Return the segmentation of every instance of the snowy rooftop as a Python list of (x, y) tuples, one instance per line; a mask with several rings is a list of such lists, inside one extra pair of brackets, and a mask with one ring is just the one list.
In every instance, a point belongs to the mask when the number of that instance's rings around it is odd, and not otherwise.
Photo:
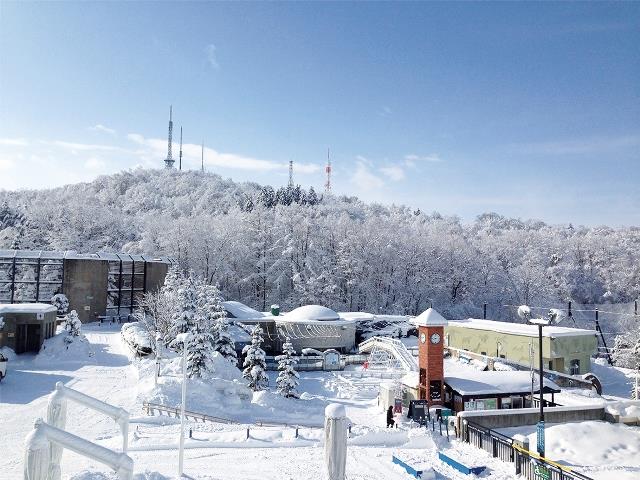
[[(538, 327), (534, 325), (504, 322), (479, 319), (468, 319), (464, 320), (449, 321), (449, 326), (481, 330), (487, 330), (502, 333), (526, 336), (531, 337), (538, 337)], [(596, 332), (592, 330), (555, 326), (546, 326), (542, 328), (543, 336), (553, 338), (565, 336), (595, 336)]]
[[(462, 395), (480, 395), (495, 394), (526, 393), (531, 391), (531, 379), (530, 372), (524, 371), (511, 371), (507, 372), (497, 371), (472, 371), (465, 373), (464, 377), (460, 376), (445, 376), (445, 383), (454, 390)], [(552, 391), (559, 392), (560, 388), (553, 382), (545, 378), (544, 383), (545, 391)], [(538, 381), (536, 376), (536, 385), (537, 387)]]
[(321, 321), (335, 321), (340, 320), (339, 315), (334, 311), (326, 307), (318, 305), (307, 305), (295, 309), (283, 316), (282, 320), (293, 321), (306, 321), (310, 320)]
[(52, 305), (43, 303), (18, 303), (14, 304), (0, 304), (0, 314), (5, 313), (41, 313), (54, 312), (58, 310)]
[(433, 308), (429, 308), (414, 319), (415, 323), (420, 326), (444, 326), (448, 323), (446, 319)]
[(240, 302), (234, 301), (223, 301), (222, 305), (226, 311), (232, 315), (233, 317), (241, 320), (256, 319), (260, 318), (265, 317), (265, 314), (256, 310), (255, 310)]
[(356, 321), (371, 321), (377, 318), (373, 314), (365, 312), (337, 312), (341, 319)]
[(103, 252), (82, 254), (72, 250), (64, 251), (24, 250), (14, 250), (0, 249), (0, 258), (15, 258), (24, 261), (35, 260), (39, 259), (44, 260), (56, 260), (60, 261), (64, 259), (101, 260), (121, 261), (128, 262), (132, 261), (139, 262), (143, 261), (150, 262), (173, 263), (172, 259), (168, 257), (157, 257), (150, 255), (145, 255), (121, 253), (109, 253)]

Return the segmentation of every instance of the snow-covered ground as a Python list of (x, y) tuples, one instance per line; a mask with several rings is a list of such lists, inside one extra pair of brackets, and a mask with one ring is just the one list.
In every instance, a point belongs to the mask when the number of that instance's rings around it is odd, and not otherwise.
[[(320, 425), (325, 405), (332, 402), (343, 404), (353, 425), (348, 451), (347, 474), (349, 479), (411, 479), (404, 471), (390, 462), (394, 452), (406, 461), (432, 464), (443, 478), (465, 478), (436, 459), (438, 450), (444, 450), (470, 463), (483, 464), (489, 467), (483, 478), (498, 480), (513, 478), (513, 466), (492, 458), (485, 452), (453, 440), (449, 443), (443, 438), (401, 421), (398, 429), (385, 430), (385, 416), (378, 406), (376, 396), (380, 379), (343, 372), (301, 372), (301, 400), (285, 399), (267, 391), (244, 397), (233, 372), (220, 372), (221, 379), (209, 381), (209, 387), (191, 381), (187, 409), (236, 420), (242, 424), (189, 423), (193, 437), (186, 440), (185, 473), (195, 479), (322, 479), (323, 452), (321, 428), (301, 427), (297, 439), (292, 424)], [(130, 411), (132, 418), (130, 430), (130, 454), (135, 462), (136, 480), (163, 480), (176, 477), (179, 422), (175, 418), (143, 415), (141, 402), (145, 399), (174, 406), (178, 405), (180, 380), (176, 362), (165, 362), (160, 389), (153, 387), (153, 359), (132, 360), (128, 349), (123, 344), (118, 326), (90, 324), (82, 327), (87, 339), (87, 348), (72, 350), (50, 348), (46, 355), (21, 355), (11, 361), (7, 377), (0, 386), (0, 435), (3, 447), (0, 457), (0, 478), (22, 479), (23, 443), (37, 417), (44, 416), (48, 396), (57, 381)], [(111, 449), (120, 446), (119, 430), (113, 421), (83, 407), (70, 404), (67, 430)], [(105, 466), (66, 451), (62, 459), (63, 478), (78, 480), (115, 479)], [(597, 453), (597, 459), (585, 466), (585, 471), (613, 475), (619, 470), (613, 457), (624, 459), (624, 449), (613, 443), (609, 447), (611, 452)], [(586, 445), (578, 444), (571, 453), (560, 441), (553, 455), (572, 464)], [(632, 459), (625, 463), (625, 474), (633, 471), (640, 445), (626, 447)], [(461, 372), (474, 367), (446, 360), (446, 372)], [(571, 438), (575, 434), (558, 430), (558, 438)], [(256, 426), (255, 421), (290, 424)], [(275, 373), (270, 371), (270, 384), (275, 385)], [(638, 432), (637, 427), (624, 427), (626, 432)], [(585, 431), (585, 435), (596, 435), (597, 431)], [(619, 477), (597, 476), (606, 480)]]

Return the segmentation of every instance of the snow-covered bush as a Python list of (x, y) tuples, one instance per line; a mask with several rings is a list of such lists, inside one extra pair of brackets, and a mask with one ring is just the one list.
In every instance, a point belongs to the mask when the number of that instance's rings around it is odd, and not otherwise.
[(299, 375), (295, 369), (297, 362), (297, 360), (294, 355), (296, 353), (288, 337), (283, 345), (283, 350), (282, 355), (277, 356), (276, 359), (278, 362), (278, 369), (279, 373), (276, 380), (277, 390), (279, 394), (285, 397), (298, 397), (297, 389), (299, 382)]
[(635, 328), (616, 336), (615, 338), (612, 357), (616, 366), (621, 367), (635, 369), (640, 367), (640, 328)]
[(73, 310), (67, 314), (63, 323), (63, 327), (67, 334), (65, 340), (69, 343), (73, 341), (74, 337), (80, 336), (82, 323), (81, 322), (76, 311)]
[(257, 324), (252, 331), (252, 342), (244, 347), (242, 353), (246, 355), (243, 366), (243, 377), (248, 380), (250, 388), (254, 391), (259, 391), (268, 387), (269, 381), (266, 372), (266, 366), (265, 351), (261, 348), (263, 341), (263, 329)]
[(121, 330), (121, 336), (125, 343), (138, 355), (150, 355), (153, 351), (153, 343), (148, 331), (140, 322), (130, 322), (122, 325)]
[(67, 314), (69, 307), (69, 301), (67, 297), (63, 293), (59, 293), (52, 296), (51, 301), (50, 301), (52, 305), (56, 307), (58, 316), (63, 316)]

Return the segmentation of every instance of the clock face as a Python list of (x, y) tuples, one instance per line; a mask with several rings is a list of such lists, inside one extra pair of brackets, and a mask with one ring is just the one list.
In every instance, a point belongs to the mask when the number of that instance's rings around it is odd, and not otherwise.
[(427, 342), (426, 341), (426, 335), (423, 331), (423, 333), (421, 333), (420, 337), (420, 341), (423, 343)]
[(432, 344), (437, 344), (440, 342), (441, 338), (439, 334), (437, 333), (435, 333), (431, 335), (430, 340)]

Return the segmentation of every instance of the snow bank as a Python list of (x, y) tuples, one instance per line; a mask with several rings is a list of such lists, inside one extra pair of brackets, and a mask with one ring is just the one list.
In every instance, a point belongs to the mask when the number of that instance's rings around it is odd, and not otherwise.
[[(70, 477), (69, 480), (118, 480), (119, 478), (116, 473), (106, 473), (89, 470), (84, 470)], [(172, 477), (168, 477), (156, 472), (145, 471), (141, 473), (134, 474), (133, 480), (171, 480)]]
[[(253, 393), (248, 389), (240, 371), (216, 352), (212, 358), (213, 373), (210, 378), (197, 379), (193, 378), (187, 380), (187, 410), (225, 418), (239, 413), (249, 404)], [(138, 396), (140, 400), (178, 408), (181, 401), (182, 375), (182, 358), (178, 357), (163, 362), (158, 387), (154, 386), (154, 375), (155, 361), (147, 360), (139, 363), (139, 389)]]
[(640, 401), (621, 401), (615, 402), (607, 403), (605, 408), (607, 412), (613, 415), (618, 415), (621, 417), (640, 417)]
[(34, 363), (39, 364), (51, 364), (52, 362), (85, 361), (94, 355), (94, 353), (90, 343), (84, 335), (72, 336), (65, 330), (52, 337), (45, 340), (38, 354), (34, 359)]

